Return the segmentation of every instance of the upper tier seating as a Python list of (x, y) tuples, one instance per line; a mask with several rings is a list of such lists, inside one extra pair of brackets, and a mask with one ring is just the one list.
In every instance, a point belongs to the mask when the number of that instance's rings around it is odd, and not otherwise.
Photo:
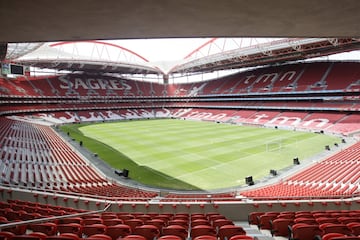
[(228, 94), (270, 92), (340, 90), (356, 90), (357, 82), (360, 80), (359, 63), (351, 62), (338, 62), (334, 63), (324, 62), (316, 63), (294, 64), (250, 70), (214, 80), (196, 83), (171, 84), (163, 85), (142, 81), (129, 80), (106, 76), (98, 76), (83, 74), (73, 74), (57, 76), (39, 77), (30, 77), (26, 76), (13, 79), (0, 78), (0, 94), (5, 95), (32, 96), (85, 96), (89, 97), (94, 96), (192, 96), (218, 94)]

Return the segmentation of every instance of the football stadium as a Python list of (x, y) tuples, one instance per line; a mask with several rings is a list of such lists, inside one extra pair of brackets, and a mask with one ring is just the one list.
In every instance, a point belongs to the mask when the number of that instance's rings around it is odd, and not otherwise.
[(332, 1), (300, 2), (276, 1), (270, 5), (265, 1), (103, 1), (85, 0), (56, 2), (12, 0), (0, 3), (0, 18), (4, 24), (0, 38), (0, 156), (0, 240), (64, 240), (69, 239), (140, 240), (360, 240), (360, 37), (359, 19), (360, 1)]

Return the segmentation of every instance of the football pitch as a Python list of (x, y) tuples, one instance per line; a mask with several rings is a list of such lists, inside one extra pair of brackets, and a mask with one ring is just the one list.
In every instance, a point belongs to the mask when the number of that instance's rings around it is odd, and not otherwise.
[(94, 152), (98, 153), (99, 157), (110, 164), (115, 169), (128, 169), (130, 178), (147, 185), (165, 188), (192, 190), (208, 190), (237, 187), (245, 184), (245, 177), (252, 175), (255, 181), (267, 176), (271, 169), (278, 170), (293, 165), (293, 158), (298, 157), (300, 161), (323, 151), (325, 145), (332, 145), (340, 140), (335, 137), (307, 132), (302, 132), (215, 123), (172, 119), (122, 121), (107, 123), (67, 125), (63, 127), (63, 131), (71, 131), (72, 136), (83, 142), (85, 147)]

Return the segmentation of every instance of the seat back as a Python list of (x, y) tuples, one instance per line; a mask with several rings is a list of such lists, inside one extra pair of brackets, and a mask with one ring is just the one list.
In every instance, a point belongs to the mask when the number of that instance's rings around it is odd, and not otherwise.
[(314, 239), (316, 235), (322, 236), (322, 229), (321, 231), (318, 225), (303, 224), (299, 224), (301, 225), (294, 224), (292, 228), (292, 232), (291, 234), (293, 239), (302, 240), (309, 240)]
[(107, 226), (103, 224), (93, 224), (91, 225), (85, 225), (82, 230), (83, 234), (84, 235), (88, 237), (97, 234), (102, 234), (106, 233)]
[(206, 225), (196, 225), (198, 226), (194, 226), (191, 230), (191, 232), (190, 234), (193, 239), (199, 236), (203, 235), (216, 236), (216, 232), (212, 226)]
[(273, 236), (281, 236), (285, 237), (289, 236), (289, 232), (288, 227), (293, 225), (294, 223), (293, 219), (276, 219), (272, 221), (271, 222), (271, 232)]
[(220, 227), (218, 232), (218, 236), (220, 239), (221, 240), (229, 240), (232, 236), (237, 235), (246, 235), (246, 233), (244, 229), (242, 227), (233, 225), (225, 225)]
[(126, 236), (130, 235), (132, 232), (130, 226), (129, 226), (125, 224), (117, 224), (119, 225), (109, 226), (108, 226), (106, 230), (106, 234), (108, 235), (114, 240), (118, 239), (119, 237), (123, 238)]
[(159, 237), (160, 233), (159, 229), (156, 226), (152, 225), (145, 225), (147, 224), (140, 226), (136, 227), (133, 233), (137, 235), (139, 235), (143, 236), (148, 240), (152, 240)]
[(182, 239), (184, 240), (185, 239), (188, 237), (188, 232), (185, 227), (178, 225), (170, 225), (168, 226), (163, 228), (162, 233), (164, 235), (173, 235), (178, 236)]
[(56, 234), (57, 230), (57, 224), (49, 222), (45, 223), (34, 224), (30, 225), (30, 229), (35, 232), (39, 232), (44, 233), (49, 236), (54, 235)]
[(73, 233), (79, 236), (81, 236), (82, 232), (82, 225), (81, 225), (77, 223), (68, 223), (66, 224), (58, 224), (57, 226), (57, 230), (60, 234), (63, 233)]

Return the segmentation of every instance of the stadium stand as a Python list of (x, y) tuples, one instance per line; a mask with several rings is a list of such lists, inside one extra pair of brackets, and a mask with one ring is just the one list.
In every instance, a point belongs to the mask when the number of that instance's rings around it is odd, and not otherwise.
[[(123, 185), (104, 174), (52, 129), (51, 124), (157, 118), (174, 118), (280, 128), (302, 131), (310, 131), (356, 138), (359, 133), (359, 62), (318, 62), (291, 64), (259, 68), (205, 82), (163, 85), (155, 83), (85, 73), (35, 77), (25, 76), (14, 79), (1, 78), (0, 134), (1, 214), (0, 236), (16, 239), (45, 239), (63, 239), (67, 237), (71, 239), (146, 239), (194, 239), (214, 237), (221, 240), (252, 239), (261, 236), (246, 227), (255, 226), (260, 231), (269, 231), (272, 235), (293, 239), (312, 239), (317, 236), (326, 240), (333, 232), (348, 236), (359, 236), (359, 183), (360, 142), (355, 143), (271, 185), (249, 187), (238, 191), (229, 190), (213, 193), (183, 193)], [(249, 226), (242, 227), (237, 221), (247, 219), (249, 216)], [(20, 222), (29, 220), (34, 222), (25, 225)]]

